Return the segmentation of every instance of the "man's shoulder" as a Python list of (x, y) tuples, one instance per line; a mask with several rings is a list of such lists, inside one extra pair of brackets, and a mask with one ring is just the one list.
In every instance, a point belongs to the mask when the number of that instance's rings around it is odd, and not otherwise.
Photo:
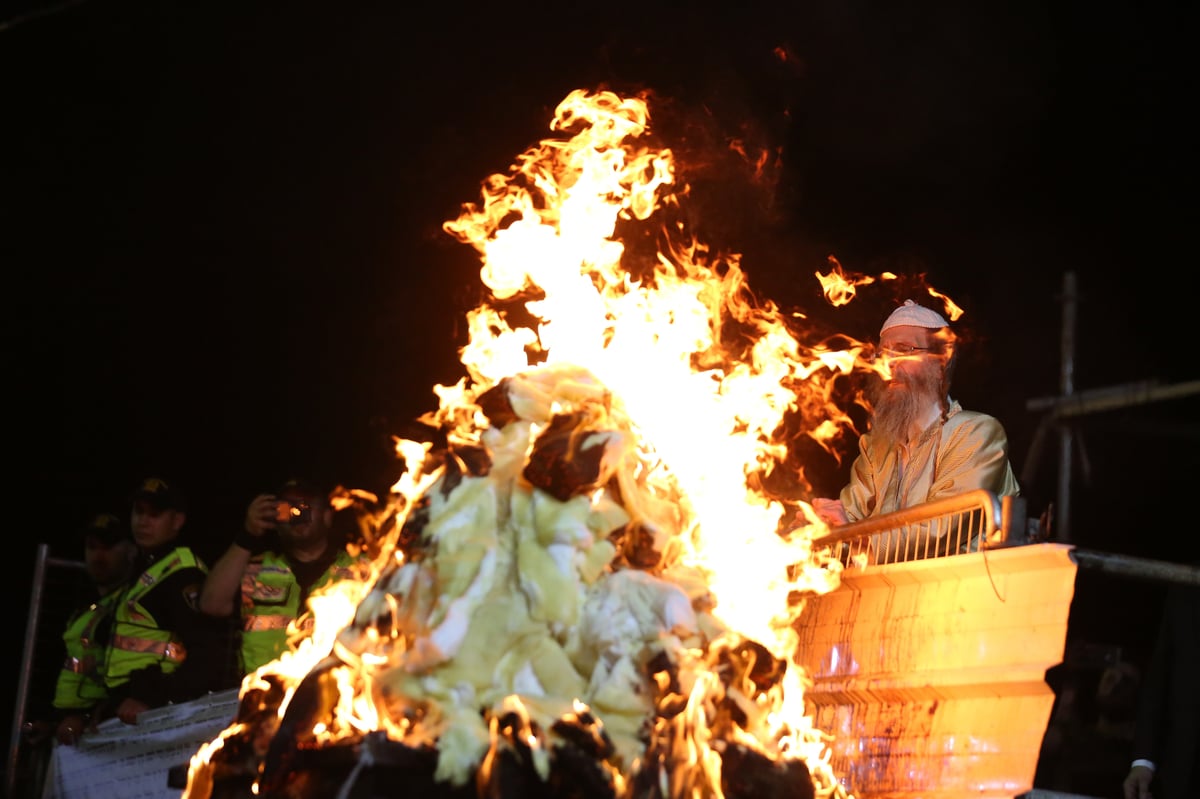
[(168, 568), (173, 571), (187, 571), (192, 570), (207, 571), (208, 567), (204, 559), (189, 545), (179, 545), (166, 556), (165, 560), (169, 561)]
[(944, 429), (951, 430), (962, 429), (968, 431), (976, 431), (990, 433), (1004, 433), (1004, 428), (999, 419), (987, 413), (959, 408), (956, 412), (948, 416), (944, 424)]
[(185, 545), (177, 545), (163, 550), (150, 556), (149, 562), (143, 562), (140, 573), (141, 577), (134, 582), (152, 582), (174, 572), (185, 570), (197, 570), (204, 571), (207, 567), (202, 559), (189, 547)]

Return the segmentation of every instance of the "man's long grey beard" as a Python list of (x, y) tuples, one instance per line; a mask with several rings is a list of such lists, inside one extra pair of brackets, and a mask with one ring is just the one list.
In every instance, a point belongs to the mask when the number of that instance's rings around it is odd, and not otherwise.
[(923, 420), (931, 403), (940, 404), (942, 385), (939, 364), (929, 363), (915, 373), (894, 373), (892, 381), (881, 381), (872, 388), (870, 399), (872, 403), (871, 428), (874, 435), (893, 443), (906, 443), (913, 427)]

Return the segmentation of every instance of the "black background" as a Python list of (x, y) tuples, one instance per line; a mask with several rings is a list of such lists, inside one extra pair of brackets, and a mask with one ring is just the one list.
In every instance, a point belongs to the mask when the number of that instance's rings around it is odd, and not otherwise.
[[(257, 3), (96, 0), (60, 6), (31, 3), (12, 9), (0, 34), (6, 206), (0, 253), (7, 277), (9, 461), (13, 568), (25, 575), (40, 541), (61, 557), (79, 556), (71, 534), (98, 508), (125, 509), (127, 490), (148, 472), (174, 475), (192, 495), (191, 532), (213, 557), (229, 542), (249, 498), (296, 472), (328, 482), (384, 490), (397, 474), (391, 439), (437, 403), (431, 387), (459, 379), (464, 313), (483, 299), (475, 253), (440, 230), (487, 177), (545, 135), (554, 107), (574, 88), (652, 89), (680, 119), (704, 232), (713, 244), (740, 252), (752, 288), (786, 308), (822, 315), (855, 337), (870, 338), (891, 298), (880, 292), (830, 317), (813, 276), (832, 254), (853, 273), (918, 273), (961, 306), (970, 343), (952, 392), (965, 406), (1001, 417), (1033, 512), (1054, 498), (1058, 447), (1031, 452), (1039, 416), (1025, 402), (1060, 389), (1063, 275), (1074, 272), (1080, 289), (1074, 374), (1076, 391), (1154, 379), (1168, 385), (1194, 380), (1194, 97), (1193, 12), (1182, 3), (1107, 4), (818, 2), (728, 5), (713, 11), (646, 3), (584, 6)], [(1072, 495), (1072, 544), (1108, 552), (1188, 562), (1197, 557), (1190, 499), (1199, 437), (1193, 397), (1089, 416), (1078, 424)], [(1135, 581), (1080, 576), (1072, 635), (1144, 646), (1158, 594)], [(703, 144), (737, 138), (779, 154), (765, 181), (753, 184), (729, 157), (702, 160)], [(816, 474), (817, 487), (835, 490), (840, 473)]]

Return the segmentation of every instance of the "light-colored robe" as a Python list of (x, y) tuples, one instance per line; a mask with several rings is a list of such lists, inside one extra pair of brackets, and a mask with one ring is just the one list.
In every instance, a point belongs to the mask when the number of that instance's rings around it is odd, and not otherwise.
[(898, 444), (867, 433), (859, 439), (859, 454), (852, 465), (850, 481), (839, 494), (849, 520), (853, 522), (978, 489), (985, 489), (999, 496), (1019, 496), (1020, 490), (1008, 457), (1008, 442), (1005, 430), (996, 418), (979, 412), (965, 411), (957, 401), (951, 401), (948, 414), (926, 428), (911, 449), (907, 463), (902, 465)]

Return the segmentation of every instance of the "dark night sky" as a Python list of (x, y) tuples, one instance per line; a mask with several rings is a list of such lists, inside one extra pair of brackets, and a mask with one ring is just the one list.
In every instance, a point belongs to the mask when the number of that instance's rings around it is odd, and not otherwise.
[[(485, 178), (544, 135), (554, 106), (573, 88), (649, 89), (708, 121), (707, 136), (739, 136), (782, 153), (773, 183), (753, 188), (714, 169), (697, 175), (713, 243), (742, 252), (752, 288), (785, 307), (812, 310), (821, 304), (813, 276), (831, 253), (853, 272), (918, 271), (965, 309), (972, 345), (953, 392), (968, 407), (993, 412), (1008, 425), (1017, 469), (1025, 467), (1037, 418), (1024, 402), (1058, 391), (1060, 292), (1064, 271), (1077, 273), (1081, 292), (1076, 389), (1148, 379), (1177, 382), (1199, 378), (1194, 357), (1175, 342), (1191, 342), (1195, 149), (1193, 24), (1184, 3), (1089, 4), (917, 2), (899, 5), (836, 0), (677, 11), (654, 4), (587, 4), (585, 12), (498, 2), (485, 10), (447, 2), (415, 11), (399, 3), (333, 4), (91, 0), (52, 11), (49, 3), (27, 2), (0, 32), (7, 207), (1, 255), (9, 282), (9, 416), (17, 445), (9, 460), (22, 570), (41, 540), (74, 557), (63, 541), (98, 505), (118, 505), (138, 476), (165, 469), (194, 494), (193, 526), (218, 553), (237, 527), (245, 502), (292, 472), (382, 490), (395, 476), (390, 437), (435, 403), (432, 385), (458, 379), (463, 314), (481, 300), (475, 254), (440, 231)], [(1194, 398), (1088, 419), (1081, 427), (1091, 473), (1076, 487), (1075, 541), (1082, 546), (1169, 559), (1179, 553), (1168, 532), (1198, 470)], [(1039, 508), (1052, 496), (1056, 449), (1050, 447), (1028, 492)], [(880, 318), (876, 306), (846, 313), (847, 332), (870, 337)]]

